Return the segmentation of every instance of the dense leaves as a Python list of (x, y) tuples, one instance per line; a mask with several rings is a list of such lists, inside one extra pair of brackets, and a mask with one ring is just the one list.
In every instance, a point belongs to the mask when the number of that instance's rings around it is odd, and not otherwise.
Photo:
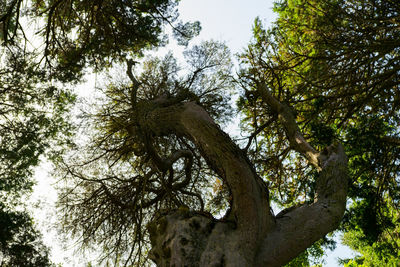
[(399, 56), (400, 42), (398, 29), (400, 6), (396, 1), (309, 1), (294, 0), (277, 2), (274, 10), (280, 15), (271, 30), (264, 30), (258, 19), (254, 26), (254, 38), (242, 58), (243, 70), (240, 81), (243, 88), (243, 95), (239, 100), (239, 106), (246, 114), (242, 127), (253, 134), (247, 147), (252, 151), (254, 161), (275, 190), (274, 199), (284, 206), (312, 199), (313, 178), (303, 159), (292, 153), (289, 145), (285, 140), (284, 133), (275, 122), (276, 115), (262, 102), (254, 89), (260, 83), (267, 83), (273, 95), (292, 108), (302, 129), (310, 143), (317, 147), (323, 148), (337, 139), (344, 143), (349, 157), (351, 180), (349, 196), (352, 200), (345, 218), (342, 229), (345, 233), (346, 243), (363, 254), (377, 253), (381, 259), (395, 257), (392, 251), (398, 251), (399, 200), (399, 139), (400, 106), (399, 95)]
[[(59, 149), (50, 149), (50, 145), (61, 144), (67, 142), (69, 125), (65, 120), (64, 113), (74, 99), (67, 90), (60, 90), (49, 84), (42, 82), (47, 74), (35, 65), (33, 55), (21, 52), (16, 46), (7, 48), (1, 48), (0, 89), (0, 189), (1, 216), (0, 251), (3, 264), (7, 266), (43, 266), (48, 265), (47, 251), (40, 242), (40, 236), (35, 229), (33, 222), (20, 199), (30, 192), (34, 183), (32, 179), (33, 168), (39, 164), (39, 157), (46, 151), (55, 155)], [(60, 130), (66, 130), (65, 134), (60, 134)]]
[(0, 203), (0, 225), (2, 226), (0, 230), (0, 264), (3, 266), (25, 266), (34, 267), (51, 266), (48, 257), (48, 248), (44, 247), (40, 240), (41, 236), (35, 229), (33, 222), (28, 213), (24, 212), (17, 212), (8, 209), (5, 204)]
[(10, 0), (2, 0), (0, 3), (0, 40), (4, 40), (2, 41), (7, 42), (17, 37), (17, 32), (19, 25), (18, 21), (19, 19), (22, 2), (22, 0), (16, 0), (18, 1)]
[(45, 59), (47, 67), (51, 68), (53, 77), (64, 82), (76, 81), (82, 78), (82, 70), (86, 67), (90, 66), (98, 70), (108, 67), (113, 63), (124, 61), (127, 56), (134, 57), (142, 55), (143, 50), (165, 45), (168, 40), (164, 25), (171, 25), (173, 33), (180, 44), (187, 45), (188, 40), (199, 33), (201, 28), (199, 22), (186, 22), (178, 21), (178, 15), (176, 7), (179, 1), (173, 0), (138, 1), (88, 1), (74, 0), (62, 1), (58, 0), (52, 1), (34, 0), (28, 7), (24, 7), (22, 0), (2, 0), (0, 15), (1, 28), (0, 33), (1, 40), (6, 44), (18, 42), (16, 36), (24, 30), (20, 22), (20, 17), (25, 14), (29, 20), (35, 19), (39, 28), (35, 34), (41, 36), (44, 43), (44, 50), (42, 55)]
[[(28, 213), (16, 211), (20, 196), (30, 191), (32, 168), (38, 164), (40, 155), (49, 151), (49, 147), (68, 139), (69, 126), (63, 116), (75, 97), (53, 85), (80, 81), (89, 67), (99, 72), (117, 67), (119, 75), (111, 71), (112, 78), (99, 91), (95, 106), (79, 116), (80, 138), (63, 157), (52, 153), (57, 162), (56, 176), (62, 178), (60, 205), (64, 229), (80, 239), (85, 246), (101, 245), (103, 259), (113, 259), (115, 263), (146, 265), (149, 246), (148, 230), (152, 231), (151, 221), (161, 214), (175, 209), (194, 210), (206, 216), (221, 216), (232, 200), (230, 190), (211, 168), (212, 164), (187, 136), (167, 132), (156, 135), (142, 126), (152, 122), (146, 116), (153, 110), (189, 102), (196, 102), (217, 122), (224, 123), (231, 117), (230, 92), (237, 85), (242, 88), (237, 107), (243, 113), (242, 129), (248, 136), (242, 146), (256, 170), (269, 185), (270, 195), (277, 205), (284, 208), (314, 201), (315, 181), (319, 175), (317, 170), (295, 151), (280, 111), (262, 98), (260, 86), (275, 100), (283, 104), (278, 107), (293, 116), (307, 143), (322, 151), (331, 144), (342, 143), (349, 158), (349, 204), (341, 228), (344, 233), (344, 242), (362, 254), (347, 264), (398, 264), (399, 239), (400, 103), (400, 57), (399, 4), (394, 0), (383, 1), (375, 0), (283, 0), (276, 3), (277, 20), (271, 29), (265, 31), (259, 19), (255, 21), (253, 39), (240, 58), (241, 67), (235, 84), (232, 84), (230, 55), (224, 44), (209, 41), (189, 48), (184, 52), (187, 64), (182, 67), (170, 53), (163, 58), (141, 59), (145, 50), (165, 45), (167, 41), (165, 26), (169, 25), (179, 44), (188, 45), (188, 41), (200, 31), (199, 23), (178, 22), (177, 0), (129, 1), (33, 0), (26, 9), (20, 0), (0, 0), (0, 39), (5, 47), (0, 70), (0, 187), (2, 200), (0, 218), (7, 227), (1, 232), (0, 245), (8, 265), (19, 264), (18, 259), (37, 266), (48, 264), (46, 251), (42, 250)], [(26, 40), (20, 20), (22, 14), (35, 19), (40, 30), (35, 34), (43, 43), (37, 54), (30, 53), (31, 47), (22, 45)], [(325, 238), (300, 255), (291, 265), (308, 265), (309, 258), (320, 259), (324, 247), (333, 247), (332, 241)]]
[[(118, 62), (125, 62), (126, 57), (141, 57), (143, 50), (163, 45), (168, 41), (164, 25), (170, 24), (174, 35), (183, 45), (201, 30), (199, 23), (184, 23), (177, 20), (178, 14), (176, 9), (177, 1), (162, 0), (158, 1), (47, 1), (37, 0), (25, 3), (21, 0), (1, 0), (0, 5), (0, 39), (1, 43), (0, 88), (0, 184), (2, 207), (3, 225), (7, 231), (2, 232), (2, 264), (17, 266), (40, 266), (48, 263), (45, 249), (40, 255), (38, 236), (34, 229), (34, 224), (26, 212), (16, 212), (17, 207), (24, 207), (19, 198), (29, 193), (34, 183), (32, 178), (33, 167), (38, 165), (40, 156), (45, 154), (56, 160), (71, 136), (71, 130), (66, 114), (75, 98), (69, 91), (58, 87), (67, 87), (66, 82), (79, 82), (88, 66), (98, 71)], [(41, 256), (36, 261), (35, 255)], [(33, 26), (29, 28), (26, 21)]]
[(46, 78), (46, 73), (37, 69), (31, 61), (32, 57), (14, 51), (8, 52), (5, 50), (3, 54), (4, 65), (2, 65), (0, 81), (0, 92), (1, 122), (0, 127), (1, 137), (0, 141), (1, 157), (1, 174), (2, 178), (0, 188), (7, 191), (20, 192), (31, 187), (30, 183), (25, 178), (32, 175), (32, 166), (36, 166), (39, 160), (39, 156), (45, 151), (48, 146), (48, 140), (56, 136), (60, 127), (68, 127), (63, 118), (63, 112), (74, 98), (68, 91), (60, 90), (49, 84), (42, 84), (41, 81)]

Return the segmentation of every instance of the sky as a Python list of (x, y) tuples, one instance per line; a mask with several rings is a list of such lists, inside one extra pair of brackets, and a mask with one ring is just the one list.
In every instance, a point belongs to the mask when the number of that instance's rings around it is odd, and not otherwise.
[(233, 53), (240, 52), (247, 44), (251, 37), (251, 29), (255, 18), (258, 16), (267, 24), (271, 23), (276, 18), (272, 10), (272, 1), (270, 0), (219, 0), (203, 0), (199, 1), (193, 0), (182, 0), (179, 9), (182, 20), (200, 21), (203, 29), (197, 39), (203, 39), (205, 40), (212, 39), (220, 41), (225, 41)]
[[(233, 54), (242, 52), (251, 38), (251, 30), (255, 18), (259, 15), (265, 26), (270, 25), (276, 17), (272, 10), (273, 0), (182, 0), (179, 6), (180, 18), (184, 21), (200, 21), (202, 28), (201, 34), (192, 41), (197, 42), (211, 39), (219, 41), (224, 41), (228, 46)], [(73, 245), (57, 240), (58, 232), (45, 226), (55, 222), (54, 210), (50, 207), (54, 206), (57, 196), (52, 187), (53, 182), (48, 174), (48, 170), (52, 167), (47, 163), (43, 163), (36, 171), (36, 178), (39, 182), (34, 191), (33, 202), (44, 205), (50, 208), (42, 209), (34, 209), (34, 216), (40, 219), (38, 223), (42, 228), (45, 242), (52, 248), (52, 259), (57, 263), (63, 263), (64, 267), (79, 267), (83, 265), (77, 258), (73, 256)], [(346, 247), (339, 244), (335, 251), (328, 253), (324, 266), (331, 267), (339, 266), (336, 260), (337, 257), (345, 258), (352, 257), (353, 253)], [(88, 76), (88, 82), (82, 86), (86, 88), (94, 86), (96, 82), (93, 76)], [(173, 45), (165, 49), (172, 49), (178, 58), (182, 50)], [(235, 124), (229, 128), (231, 132), (230, 134), (235, 134)], [(81, 90), (88, 93), (90, 90)]]

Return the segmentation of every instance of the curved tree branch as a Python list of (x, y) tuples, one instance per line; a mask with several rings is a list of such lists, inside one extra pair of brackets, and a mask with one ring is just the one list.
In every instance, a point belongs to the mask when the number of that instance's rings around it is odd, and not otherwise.
[(345, 210), (348, 183), (347, 162), (347, 157), (344, 152), (342, 145), (336, 144), (327, 148), (324, 155), (327, 159), (322, 166), (322, 170), (316, 182), (316, 197), (314, 203), (293, 208), (277, 215), (276, 220), (276, 228), (266, 236), (261, 250), (256, 261), (257, 266), (281, 266), (287, 263), (326, 234), (336, 229), (341, 220)]
[(268, 193), (261, 179), (257, 175), (246, 156), (241, 150), (213, 121), (204, 109), (193, 102), (188, 102), (165, 107), (160, 107), (152, 109), (137, 117), (138, 123), (143, 130), (155, 136), (161, 136), (171, 134), (175, 134), (179, 136), (185, 136), (195, 143), (211, 168), (228, 184), (233, 196), (231, 216), (236, 225), (235, 233), (237, 240), (235, 243), (238, 248), (239, 257), (245, 259), (245, 262), (252, 262), (255, 256), (259, 242), (268, 230), (274, 226), (273, 216), (270, 211)]
[(257, 83), (257, 90), (261, 96), (263, 101), (270, 106), (272, 110), (278, 114), (279, 119), (283, 125), (288, 139), (290, 143), (291, 147), (301, 154), (306, 157), (310, 164), (311, 164), (319, 170), (321, 170), (320, 163), (321, 157), (320, 153), (307, 142), (303, 136), (297, 124), (290, 108), (277, 100), (269, 91), (265, 83)]
[(131, 100), (131, 101), (133, 108), (136, 104), (137, 100), (137, 91), (140, 84), (136, 78), (134, 76), (132, 70), (132, 68), (137, 62), (130, 59), (128, 60), (127, 61), (127, 70), (126, 72), (128, 76), (132, 83)]
[(320, 172), (316, 182), (316, 196), (313, 204), (290, 208), (281, 213), (276, 216), (276, 227), (265, 239), (263, 245), (256, 262), (258, 266), (281, 266), (287, 263), (326, 234), (336, 229), (341, 220), (345, 210), (348, 182), (348, 166), (347, 157), (341, 144), (335, 144), (330, 146), (320, 153), (307, 142), (303, 136), (297, 124), (290, 108), (280, 102), (270, 93), (265, 84), (257, 83), (257, 89), (264, 102), (270, 106), (273, 111), (277, 113), (279, 119), (283, 125), (287, 137), (292, 148), (307, 158), (310, 164), (314, 166)]
[[(295, 137), (301, 135), (293, 117), (286, 108), (270, 95), (265, 96), (282, 115), (278, 114), (283, 121), (288, 137), (292, 140), (294, 148), (310, 159), (321, 171), (316, 183), (316, 197), (314, 203), (287, 210), (275, 217), (270, 213), (268, 192), (243, 153), (221, 129), (216, 125), (203, 108), (192, 102), (176, 104), (148, 109), (138, 117), (138, 123), (143, 130), (155, 136), (174, 134), (186, 137), (194, 143), (211, 168), (227, 183), (233, 197), (231, 215), (222, 221), (216, 222), (198, 214), (179, 211), (169, 214), (157, 223), (157, 230), (151, 234), (153, 248), (150, 255), (158, 264), (175, 265), (196, 264), (203, 266), (215, 266), (221, 264), (228, 266), (281, 266), (288, 262), (325, 235), (336, 228), (340, 222), (345, 209), (348, 179), (347, 174), (347, 158), (340, 144), (333, 145), (319, 153), (306, 142), (297, 141)], [(201, 238), (194, 242), (188, 234)]]

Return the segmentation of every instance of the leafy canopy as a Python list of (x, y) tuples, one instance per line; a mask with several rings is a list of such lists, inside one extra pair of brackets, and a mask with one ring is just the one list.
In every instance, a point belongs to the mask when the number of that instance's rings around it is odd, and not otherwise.
[[(398, 264), (400, 211), (399, 206), (400, 121), (399, 58), (399, 4), (394, 0), (383, 1), (375, 0), (283, 0), (276, 3), (277, 20), (270, 30), (264, 29), (259, 19), (255, 20), (253, 39), (240, 57), (241, 69), (233, 85), (231, 77), (229, 52), (222, 43), (207, 42), (187, 50), (187, 65), (183, 70), (170, 53), (164, 59), (152, 58), (144, 61), (140, 70), (133, 60), (141, 57), (144, 50), (166, 44), (164, 25), (172, 25), (173, 33), (182, 45), (200, 31), (199, 23), (179, 23), (176, 8), (178, 1), (123, 1), (35, 0), (24, 10), (21, 0), (0, 0), (0, 37), (6, 47), (20, 47), (24, 36), (19, 18), (21, 14), (42, 20), (38, 34), (43, 42), (43, 50), (38, 58), (26, 58), (27, 54), (11, 53), (0, 79), (2, 114), (1, 127), (2, 135), (16, 141), (0, 140), (4, 152), (0, 163), (6, 174), (0, 184), (8, 192), (21, 193), (30, 188), (30, 168), (38, 163), (38, 158), (66, 124), (62, 117), (73, 97), (65, 91), (42, 83), (44, 79), (61, 82), (79, 82), (88, 66), (100, 72), (118, 63), (127, 63), (126, 80), (113, 80), (103, 88), (103, 96), (94, 112), (83, 115), (90, 139), (86, 146), (74, 147), (58, 162), (59, 174), (66, 181), (59, 207), (64, 213), (64, 228), (81, 237), (85, 244), (101, 244), (104, 251), (103, 258), (113, 257), (116, 262), (146, 264), (146, 252), (150, 244), (145, 226), (160, 212), (178, 208), (218, 214), (229, 205), (230, 193), (212, 171), (198, 149), (184, 136), (167, 135), (162, 138), (149, 135), (137, 126), (145, 111), (173, 102), (194, 101), (205, 108), (216, 121), (225, 122), (232, 112), (229, 102), (229, 90), (241, 86), (238, 109), (243, 115), (242, 130), (249, 135), (243, 147), (257, 171), (269, 185), (271, 197), (278, 205), (285, 207), (310, 202), (314, 197), (316, 172), (291, 148), (276, 114), (261, 98), (256, 89), (259, 84), (265, 84), (274, 97), (291, 109), (306, 140), (320, 150), (338, 140), (344, 146), (349, 157), (350, 175), (349, 204), (341, 228), (344, 233), (344, 242), (363, 255), (355, 260), (359, 264)], [(321, 256), (321, 246), (332, 246), (332, 241), (325, 240), (303, 254), (292, 264), (308, 264), (308, 255)], [(54, 110), (53, 116), (48, 117), (47, 109)], [(7, 211), (10, 217), (14, 216), (13, 211)]]
[(276, 98), (290, 107), (296, 115), (301, 130), (312, 145), (322, 148), (336, 140), (344, 144), (349, 161), (351, 179), (349, 191), (350, 203), (341, 227), (345, 243), (363, 255), (361, 261), (369, 262), (368, 258), (377, 258), (383, 266), (398, 258), (399, 244), (398, 229), (400, 221), (399, 204), (399, 148), (400, 99), (399, 91), (399, 19), (400, 5), (395, 1), (312, 1), (290, 0), (276, 2), (275, 9), (279, 16), (273, 27), (266, 31), (258, 18), (253, 26), (254, 37), (247, 50), (241, 57), (243, 69), (240, 75), (243, 92), (238, 102), (240, 109), (246, 114), (241, 126), (252, 135), (247, 147), (259, 169), (272, 184), (274, 200), (285, 207), (313, 199), (314, 182), (304, 178), (315, 175), (302, 159), (292, 152), (282, 130), (276, 120), (276, 115), (262, 102), (254, 89), (258, 83), (266, 83)]
[[(47, 249), (40, 243), (40, 236), (34, 226), (34, 221), (26, 210), (21, 198), (29, 194), (34, 183), (32, 179), (33, 168), (39, 164), (41, 154), (53, 159), (57, 158), (65, 145), (71, 139), (72, 129), (67, 115), (76, 97), (67, 89), (70, 82), (80, 82), (84, 72), (90, 67), (98, 71), (110, 66), (112, 62), (121, 62), (127, 57), (141, 57), (143, 50), (166, 44), (165, 24), (170, 24), (179, 43), (184, 44), (200, 30), (199, 23), (184, 23), (177, 20), (178, 16), (176, 9), (177, 1), (162, 0), (158, 1), (85, 1), (35, 0), (27, 2), (20, 0), (0, 0), (0, 182), (0, 217), (2, 228), (0, 232), (0, 264), (8, 266), (46, 266), (50, 264)], [(32, 39), (28, 39), (31, 34), (27, 22), (36, 26)]]
[[(51, 146), (66, 143), (69, 137), (67, 133), (70, 127), (64, 114), (75, 98), (66, 90), (60, 90), (48, 83), (42, 83), (49, 74), (35, 66), (32, 54), (24, 53), (16, 47), (0, 48), (0, 134), (0, 223), (1, 227), (0, 236), (0, 261), (3, 266), (49, 266), (48, 252), (41, 242), (39, 233), (35, 229), (34, 222), (21, 199), (30, 193), (35, 182), (32, 178), (33, 168), (39, 164), (40, 156), (46, 152), (49, 156), (58, 154), (58, 149), (51, 149)], [(63, 129), (67, 134), (60, 134)]]

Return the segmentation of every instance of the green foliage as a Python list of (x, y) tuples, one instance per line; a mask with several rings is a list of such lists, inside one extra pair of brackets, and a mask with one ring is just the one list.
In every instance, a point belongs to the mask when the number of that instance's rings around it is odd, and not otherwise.
[(367, 267), (367, 265), (361, 264), (358, 263), (357, 260), (349, 260), (348, 262), (344, 263), (344, 267)]
[(165, 45), (167, 41), (167, 36), (164, 32), (164, 26), (168, 24), (172, 25), (175, 35), (180, 43), (186, 44), (189, 39), (198, 34), (201, 28), (198, 22), (188, 23), (176, 22), (178, 15), (176, 8), (179, 1), (175, 0), (133, 1), (119, 1), (115, 0), (101, 1), (85, 1), (79, 0), (53, 1), (34, 0), (29, 11), (32, 16), (40, 18), (45, 17), (47, 23), (40, 32), (45, 41), (45, 54), (48, 62), (56, 71), (54, 76), (63, 81), (72, 81), (81, 78), (81, 70), (87, 66), (100, 70), (118, 62), (123, 62), (127, 56), (141, 56), (143, 50)]
[(5, 63), (1, 70), (2, 74), (0, 78), (0, 105), (1, 109), (0, 120), (0, 149), (1, 153), (0, 160), (0, 169), (2, 176), (0, 180), (0, 189), (18, 194), (30, 189), (33, 183), (28, 179), (32, 174), (32, 168), (38, 164), (40, 155), (49, 148), (50, 141), (59, 135), (59, 129), (67, 129), (68, 124), (63, 115), (74, 98), (68, 91), (59, 90), (48, 84), (41, 84), (41, 80), (46, 79), (46, 75), (43, 71), (37, 70), (36, 66), (31, 62), (32, 58), (28, 55), (24, 55), (18, 52), (5, 53), (4, 59)]
[(48, 83), (41, 82), (49, 75), (35, 64), (33, 54), (24, 53), (16, 47), (0, 48), (0, 53), (0, 135), (0, 236), (0, 264), (7, 266), (50, 266), (47, 250), (40, 241), (41, 235), (35, 230), (35, 226), (21, 199), (30, 193), (34, 182), (32, 178), (33, 168), (39, 164), (39, 157), (45, 153), (55, 155), (60, 152), (50, 146), (68, 142), (69, 125), (64, 114), (75, 98), (67, 91), (58, 89)]
[(0, 3), (0, 43), (6, 43), (14, 39), (17, 34), (18, 26), (18, 19), (19, 13), (21, 8), (22, 0), (13, 1), (11, 0), (1, 0)]
[(357, 256), (354, 260), (349, 260), (346, 266), (391, 266), (395, 267), (399, 265), (400, 261), (400, 256), (398, 248), (400, 243), (398, 238), (395, 237), (399, 232), (399, 225), (393, 229), (385, 229), (385, 232), (380, 234), (378, 241), (371, 243), (366, 237), (363, 231), (358, 227), (349, 231), (345, 233), (344, 237), (343, 242), (355, 250), (362, 253), (362, 256)]
[(48, 68), (52, 68), (52, 77), (64, 82), (78, 82), (82, 77), (84, 68), (91, 67), (98, 71), (124, 61), (126, 57), (139, 57), (143, 55), (142, 51), (165, 45), (169, 39), (164, 28), (169, 24), (173, 30), (173, 36), (177, 39), (179, 44), (186, 45), (190, 39), (198, 34), (201, 29), (199, 22), (187, 22), (177, 21), (178, 15), (177, 8), (178, 0), (128, 1), (119, 1), (115, 0), (97, 1), (69, 0), (65, 1), (51, 0), (34, 0), (26, 7), (22, 5), (22, 0), (1, 0), (0, 5), (0, 37), (5, 45), (18, 44), (20, 39), (26, 38), (19, 20), (24, 16), (30, 19), (36, 19), (40, 26), (40, 30), (35, 34), (42, 37), (44, 48), (43, 55)]
[(260, 21), (256, 20), (253, 29), (253, 39), (245, 53), (240, 57), (242, 65), (241, 76), (242, 93), (237, 105), (245, 114), (242, 124), (242, 130), (257, 134), (247, 146), (258, 169), (271, 184), (273, 200), (285, 207), (312, 200), (315, 175), (298, 155), (291, 153), (284, 133), (276, 122), (276, 115), (262, 102), (254, 89), (258, 83), (266, 83), (272, 95), (291, 108), (307, 141), (320, 150), (337, 140), (344, 144), (348, 155), (351, 179), (349, 194), (351, 200), (341, 228), (345, 233), (345, 239), (355, 241), (347, 243), (354, 249), (361, 253), (365, 259), (372, 258), (386, 259), (388, 265), (391, 258), (397, 258), (398, 244), (399, 207), (400, 139), (398, 127), (400, 120), (399, 81), (400, 35), (398, 29), (400, 8), (396, 1), (343, 1), (339, 0), (321, 1), (285, 0), (276, 2), (274, 11), (278, 13), (278, 19), (270, 30), (264, 29)]
[[(2, 255), (9, 255), (5, 264), (13, 265), (17, 259), (41, 266), (48, 264), (46, 252), (41, 253), (37, 234), (27, 213), (15, 211), (21, 197), (32, 189), (32, 168), (38, 164), (40, 155), (47, 154), (58, 160), (60, 175), (65, 182), (60, 203), (65, 230), (82, 237), (85, 245), (101, 244), (107, 264), (131, 263), (146, 265), (145, 255), (149, 242), (145, 227), (160, 211), (172, 210), (185, 204), (191, 209), (203, 212), (204, 207), (216, 214), (229, 205), (230, 190), (218, 182), (214, 189), (215, 176), (198, 149), (184, 136), (153, 137), (138, 126), (143, 114), (160, 106), (193, 101), (202, 106), (218, 122), (225, 123), (233, 115), (229, 100), (232, 87), (230, 54), (225, 45), (217, 42), (204, 42), (185, 51), (187, 65), (181, 68), (170, 53), (163, 58), (150, 58), (142, 62), (140, 70), (135, 72), (132, 59), (142, 58), (144, 50), (166, 45), (165, 25), (171, 25), (173, 34), (180, 44), (184, 45), (202, 29), (198, 22), (190, 23), (178, 21), (177, 0), (127, 1), (33, 0), (25, 10), (21, 9), (22, 0), (0, 0), (0, 38), (5, 46), (0, 71), (0, 163), (1, 219), (5, 226), (0, 237)], [(349, 159), (350, 185), (349, 192), (350, 202), (341, 228), (346, 243), (362, 255), (346, 263), (349, 267), (361, 264), (369, 266), (398, 264), (399, 239), (400, 116), (400, 57), (399, 6), (396, 1), (354, 0), (281, 0), (274, 5), (279, 17), (271, 29), (266, 30), (259, 19), (255, 19), (252, 42), (240, 57), (241, 63), (237, 83), (242, 89), (237, 104), (243, 115), (241, 127), (249, 136), (245, 149), (259, 174), (268, 182), (272, 200), (282, 207), (313, 202), (316, 173), (304, 159), (292, 150), (276, 114), (260, 97), (256, 89), (259, 84), (264, 84), (275, 98), (290, 108), (308, 142), (321, 151), (337, 140), (344, 144)], [(70, 126), (64, 116), (75, 99), (72, 94), (55, 86), (59, 82), (79, 82), (89, 66), (98, 72), (126, 62), (130, 80), (112, 81), (105, 87), (97, 109), (92, 114), (84, 114), (82, 123), (89, 134), (87, 147), (69, 144)], [(43, 43), (42, 55), (30, 54), (21, 41), (25, 38), (18, 18), (22, 15), (38, 19)], [(287, 266), (308, 266), (319, 263), (323, 250), (323, 243), (316, 243)], [(63, 159), (55, 148), (66, 143), (72, 146)], [(165, 167), (177, 151), (185, 155)]]
[[(34, 230), (33, 224), (26, 213), (16, 213), (16, 207), (24, 206), (19, 198), (31, 192), (34, 182), (32, 176), (33, 167), (37, 166), (41, 155), (45, 154), (52, 159), (59, 159), (66, 145), (70, 145), (71, 131), (67, 113), (75, 99), (74, 95), (58, 86), (65, 87), (67, 82), (76, 83), (80, 81), (88, 66), (99, 71), (125, 61), (126, 57), (141, 57), (144, 50), (164, 45), (168, 41), (163, 26), (171, 25), (179, 42), (184, 44), (199, 32), (201, 27), (198, 22), (192, 23), (176, 22), (178, 15), (176, 6), (179, 1), (171, 0), (137, 1), (128, 1), (34, 0), (23, 6), (21, 0), (0, 0), (0, 39), (2, 45), (0, 59), (0, 197), (5, 206), (2, 210), (4, 218), (21, 218), (21, 223), (12, 223), (12, 219), (3, 221), (9, 224), (11, 239), (5, 237), (1, 253), (8, 255), (1, 264), (16, 266), (29, 266), (29, 256), (34, 260), (40, 238)], [(22, 22), (22, 18), (36, 21), (41, 29), (35, 33), (36, 41), (43, 42), (34, 55), (31, 51), (30, 41), (25, 34), (25, 26)], [(20, 253), (10, 240), (17, 240), (18, 236), (30, 238), (32, 242), (19, 243), (27, 247)], [(152, 81), (161, 83), (160, 88), (173, 79), (166, 81), (164, 72), (162, 77), (157, 77)], [(16, 254), (21, 262), (14, 263)], [(41, 266), (38, 259), (35, 266)]]
[(190, 40), (191, 39), (199, 34), (201, 30), (201, 27), (199, 22), (190, 23), (188, 22), (184, 24), (180, 21), (174, 28), (173, 34), (176, 39), (177, 39), (179, 45), (182, 45), (187, 46)]
[(48, 249), (42, 245), (40, 240), (41, 236), (34, 228), (33, 221), (27, 213), (23, 212), (18, 212), (10, 210), (2, 203), (0, 203), (0, 225), (2, 226), (0, 230), (0, 262), (1, 266), (17, 266), (38, 267), (51, 266), (48, 257)]

